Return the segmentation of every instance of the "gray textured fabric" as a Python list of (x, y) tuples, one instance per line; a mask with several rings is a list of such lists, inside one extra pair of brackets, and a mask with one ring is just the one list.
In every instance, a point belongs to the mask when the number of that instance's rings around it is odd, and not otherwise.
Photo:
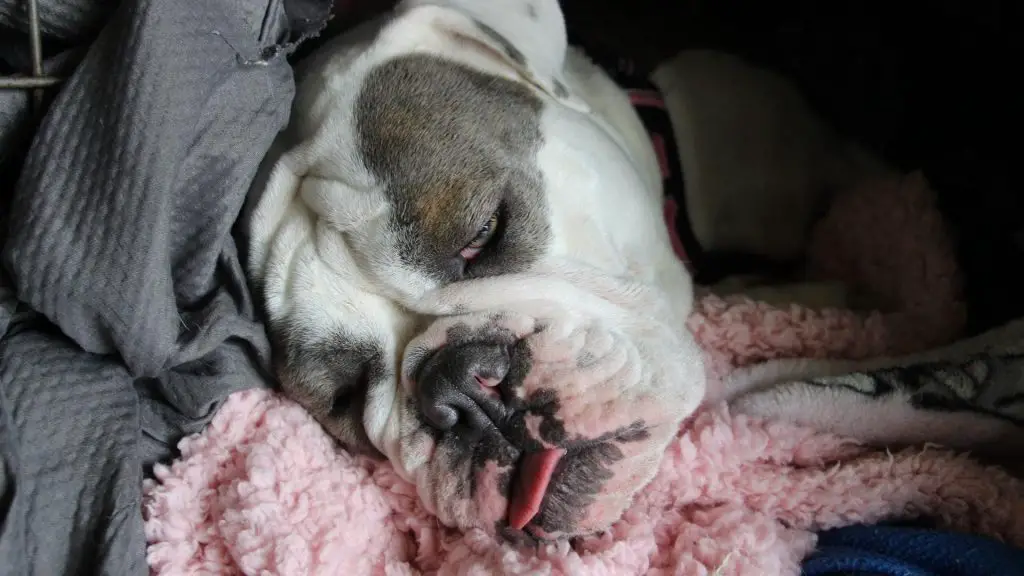
[[(98, 31), (111, 12), (116, 9), (119, 3), (112, 0), (39, 0), (38, 9), (40, 20), (40, 29), (45, 37), (65, 41), (80, 40)], [(0, 0), (0, 29), (6, 29), (9, 36), (21, 36), (26, 33), (28, 25), (28, 2), (24, 0)]]
[[(293, 40), (322, 27), (329, 1), (317, 0), (190, 0), (125, 2), (40, 0), (45, 30), (65, 39), (80, 39), (87, 50), (37, 128), (10, 205), (9, 231), (1, 256), (8, 287), (0, 288), (0, 575), (146, 574), (140, 486), (147, 465), (170, 456), (180, 437), (201, 430), (227, 393), (266, 384), (269, 347), (250, 298), (231, 229), (263, 153), (286, 122), (293, 92), (291, 69), (284, 57)], [(0, 145), (18, 146), (11, 131), (27, 126), (22, 97), (0, 96)], [(0, 36), (10, 40), (23, 0), (0, 0)], [(287, 1), (302, 5), (300, 26), (290, 19)], [(2, 197), (12, 194), (11, 183), (0, 182)], [(13, 150), (0, 150), (0, 158), (20, 156)]]

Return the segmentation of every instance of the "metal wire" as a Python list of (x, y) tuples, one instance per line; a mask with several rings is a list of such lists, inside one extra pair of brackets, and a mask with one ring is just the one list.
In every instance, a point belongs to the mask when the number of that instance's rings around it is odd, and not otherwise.
[(36, 112), (42, 110), (43, 89), (57, 85), (62, 81), (58, 78), (44, 75), (43, 70), (40, 24), (38, 5), (38, 0), (27, 0), (28, 32), (30, 46), (31, 64), (32, 68), (30, 76), (0, 76), (0, 90), (10, 90), (17, 89), (31, 90), (33, 107)]
[(41, 77), (0, 77), (0, 89), (11, 90), (18, 89), (31, 90), (53, 86), (62, 81), (58, 78), (43, 76)]

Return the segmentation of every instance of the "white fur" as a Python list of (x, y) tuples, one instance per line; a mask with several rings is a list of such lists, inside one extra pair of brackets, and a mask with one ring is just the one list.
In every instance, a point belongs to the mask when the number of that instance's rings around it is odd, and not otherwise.
[(664, 221), (661, 178), (656, 157), (646, 131), (624, 93), (578, 50), (569, 50), (566, 76), (569, 89), (583, 99), (591, 113), (585, 114), (561, 107), (547, 108), (542, 118), (542, 131), (546, 141), (538, 156), (538, 162), (545, 176), (556, 242), (553, 251), (556, 256), (586, 263), (606, 272), (658, 287), (676, 304), (677, 317), (683, 321), (692, 307), (692, 282), (673, 250)]

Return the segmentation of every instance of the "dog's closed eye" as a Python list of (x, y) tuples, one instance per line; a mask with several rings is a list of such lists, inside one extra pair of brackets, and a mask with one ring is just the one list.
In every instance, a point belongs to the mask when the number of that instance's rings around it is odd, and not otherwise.
[(459, 255), (464, 261), (468, 262), (473, 260), (479, 256), (495, 236), (501, 222), (500, 220), (499, 211), (495, 211), (481, 228), (471, 242), (459, 251)]

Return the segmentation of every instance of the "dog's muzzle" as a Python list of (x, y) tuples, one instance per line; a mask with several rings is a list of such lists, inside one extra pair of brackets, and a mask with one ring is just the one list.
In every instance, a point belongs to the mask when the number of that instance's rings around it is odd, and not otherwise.
[(418, 433), (431, 440), (411, 443), (401, 461), (424, 461), (419, 450), (432, 449), (426, 468), (413, 474), (421, 493), (444, 523), (462, 528), (476, 527), (507, 536), (529, 534), (531, 538), (552, 539), (595, 532), (610, 526), (628, 506), (634, 494), (654, 476), (663, 451), (683, 419), (695, 409), (703, 394), (703, 369), (695, 350), (679, 339), (680, 332), (653, 323), (636, 332), (613, 321), (554, 307), (528, 314), (529, 306), (518, 306), (516, 311), (486, 312), (440, 318), (406, 348), (403, 384), (418, 423)]

